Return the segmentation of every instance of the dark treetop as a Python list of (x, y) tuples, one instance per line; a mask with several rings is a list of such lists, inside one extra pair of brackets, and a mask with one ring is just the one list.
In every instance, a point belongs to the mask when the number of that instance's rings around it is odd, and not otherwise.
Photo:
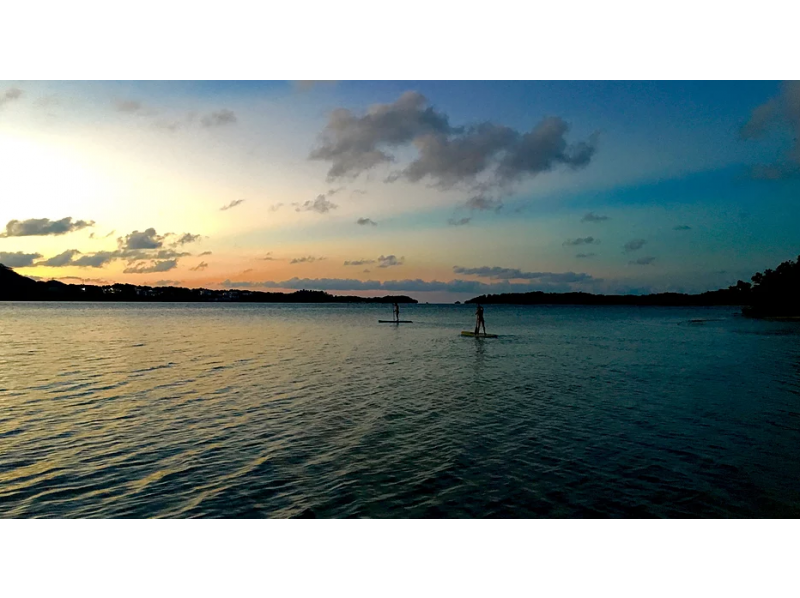
[(780, 264), (775, 270), (768, 269), (761, 273), (756, 273), (751, 279), (754, 284), (738, 283), (746, 286), (750, 295), (750, 299), (744, 311), (746, 315), (757, 317), (800, 317), (800, 255), (796, 261), (789, 260)]

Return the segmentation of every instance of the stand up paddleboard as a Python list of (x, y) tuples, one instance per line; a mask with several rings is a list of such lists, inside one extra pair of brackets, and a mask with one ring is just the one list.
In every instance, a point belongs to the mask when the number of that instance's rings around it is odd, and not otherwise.
[(478, 338), (498, 338), (498, 335), (494, 334), (479, 333), (477, 334), (473, 332), (467, 331), (462, 331), (461, 334), (462, 336)]
[(393, 323), (397, 324), (402, 323), (413, 323), (413, 321), (406, 321), (386, 320), (380, 320), (377, 322), (382, 323)]

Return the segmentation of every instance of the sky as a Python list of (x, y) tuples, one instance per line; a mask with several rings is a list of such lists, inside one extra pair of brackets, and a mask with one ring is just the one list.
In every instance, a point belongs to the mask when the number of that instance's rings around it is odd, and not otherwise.
[(369, 296), (405, 293), (421, 301), (451, 302), (490, 292), (583, 291), (600, 293), (697, 292), (722, 288), (800, 254), (800, 83), (772, 81), (264, 81), (150, 82), (0, 81), (0, 262), (27, 276), (71, 282), (136, 284), (285, 291), (303, 288)]

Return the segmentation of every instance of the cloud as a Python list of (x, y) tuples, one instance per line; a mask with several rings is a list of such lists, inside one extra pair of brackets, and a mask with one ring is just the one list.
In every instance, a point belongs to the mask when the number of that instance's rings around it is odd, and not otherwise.
[[(130, 262), (138, 260), (170, 260), (190, 255), (190, 253), (177, 251), (171, 248), (163, 248), (166, 238), (175, 234), (158, 235), (154, 228), (149, 228), (141, 232), (137, 230), (123, 237), (118, 238), (119, 251), (115, 252), (115, 256), (120, 259), (126, 259)], [(185, 233), (172, 243), (170, 247), (176, 247), (197, 240), (201, 236)]]
[(491, 199), (482, 195), (478, 195), (472, 197), (465, 202), (464, 207), (471, 210), (484, 211), (491, 211), (499, 212), (503, 206), (503, 202), (498, 199)]
[(599, 244), (600, 241), (591, 236), (582, 238), (570, 239), (564, 241), (563, 246), (577, 246), (591, 244)]
[(343, 263), (344, 266), (362, 266), (377, 263), (379, 268), (386, 268), (404, 265), (404, 257), (397, 258), (395, 255), (388, 255), (386, 256), (382, 255), (375, 259), (368, 259), (350, 260)]
[(139, 250), (127, 250), (119, 252), (119, 257), (131, 261), (131, 260), (154, 259), (162, 260), (167, 259), (173, 259), (191, 255), (189, 252), (180, 252), (173, 249), (161, 249), (157, 251)]
[(777, 180), (792, 179), (800, 177), (800, 164), (782, 162), (774, 164), (763, 164), (754, 166), (751, 170), (751, 174), (752, 178), (762, 180)]
[(272, 261), (276, 259), (277, 258), (272, 257), (271, 254), (273, 252), (268, 252), (263, 258), (259, 258), (259, 259), (267, 261)]
[[(164, 238), (169, 235), (160, 236), (156, 233), (155, 229), (150, 228), (142, 232), (136, 231), (118, 239), (118, 249), (114, 251), (102, 251), (86, 254), (74, 249), (63, 252), (44, 261), (38, 262), (36, 266), (62, 267), (67, 266), (100, 268), (111, 262), (118, 260), (126, 260), (129, 266), (123, 272), (131, 273), (161, 272), (175, 267), (179, 258), (190, 255), (190, 253), (177, 251), (172, 248), (163, 248)], [(197, 235), (185, 233), (174, 243), (173, 247), (196, 240)]]
[(201, 261), (197, 266), (190, 268), (190, 271), (201, 271), (206, 269), (209, 265), (206, 261)]
[(186, 244), (195, 242), (201, 239), (203, 235), (197, 234), (186, 233), (182, 235), (172, 243), (173, 246), (181, 246)]
[(0, 252), (0, 263), (11, 268), (19, 268), (32, 266), (34, 260), (42, 257), (42, 255), (38, 253), (25, 253), (17, 251), (19, 252)]
[(781, 129), (789, 131), (793, 138), (793, 145), (787, 156), (773, 164), (756, 166), (751, 174), (756, 178), (776, 180), (800, 176), (800, 81), (786, 81), (782, 86), (780, 94), (754, 109), (749, 119), (740, 130), (740, 137), (745, 140), (752, 140), (766, 137), (770, 131)]
[(224, 287), (241, 288), (255, 288), (260, 287), (267, 288), (304, 289), (335, 290), (380, 290), (382, 287), (382, 283), (378, 281), (362, 281), (354, 279), (300, 279), (295, 277), (291, 279), (283, 281), (265, 281), (261, 282), (247, 281), (239, 281), (235, 282), (228, 280), (221, 282), (220, 285)]
[(142, 232), (134, 231), (120, 240), (121, 247), (124, 249), (155, 249), (163, 246), (164, 236), (158, 236), (154, 228), (149, 228)]
[(309, 200), (301, 204), (294, 203), (297, 212), (306, 211), (313, 211), (322, 214), (328, 213), (329, 211), (338, 207), (337, 205), (329, 201), (324, 194), (320, 194), (314, 201)]
[(316, 261), (322, 260), (326, 259), (323, 257), (305, 256), (307, 257), (295, 258), (290, 261), (290, 264), (307, 263), (312, 263)]
[(84, 228), (94, 226), (94, 221), (77, 220), (73, 222), (72, 216), (55, 221), (46, 218), (36, 219), (30, 219), (22, 221), (18, 220), (12, 220), (7, 223), (5, 233), (0, 233), (0, 237), (14, 237), (31, 236), (60, 235), (80, 230)]
[(549, 117), (544, 119), (529, 132), (524, 134), (518, 143), (506, 155), (500, 165), (500, 172), (505, 178), (516, 179), (526, 175), (530, 176), (549, 171), (560, 164), (574, 170), (582, 168), (588, 165), (595, 153), (598, 136), (596, 132), (585, 141), (569, 146), (565, 138), (569, 126), (563, 119), (556, 117)]
[(609, 219), (609, 217), (604, 215), (598, 215), (593, 212), (588, 212), (582, 217), (581, 222), (595, 222), (595, 223), (604, 221)]
[(38, 262), (36, 266), (58, 267), (62, 267), (68, 265), (70, 265), (74, 256), (80, 254), (80, 251), (75, 249), (71, 249), (63, 252), (42, 262)]
[(387, 256), (381, 255), (377, 260), (379, 264), (378, 267), (381, 268), (385, 268), (397, 266), (402, 266), (404, 263), (404, 257), (398, 258), (394, 255), (389, 255)]
[(509, 268), (494, 266), (485, 266), (474, 268), (467, 268), (458, 266), (454, 266), (452, 271), (456, 274), (471, 275), (487, 278), (503, 280), (516, 279), (535, 280), (548, 283), (572, 283), (587, 282), (595, 279), (590, 275), (585, 273), (565, 272), (561, 273), (547, 272), (526, 272), (516, 268)]
[(170, 121), (162, 119), (154, 122), (154, 126), (160, 129), (167, 131), (173, 132), (191, 123), (192, 118), (186, 118), (183, 122), (176, 120)]
[(395, 103), (372, 105), (364, 116), (356, 116), (348, 110), (341, 108), (333, 111), (323, 132), (321, 145), (310, 153), (309, 159), (331, 162), (327, 179), (332, 180), (347, 176), (356, 176), (378, 164), (392, 161), (394, 158), (379, 148), (384, 147), (397, 147), (407, 144), (420, 135), (436, 132), (445, 133), (451, 130), (447, 117), (426, 106), (427, 100), (418, 92), (405, 92)]
[(138, 274), (147, 273), (163, 272), (171, 270), (177, 267), (177, 260), (175, 259), (167, 260), (151, 261), (149, 265), (141, 262), (133, 266), (129, 266), (123, 270), (123, 273), (134, 273)]
[(776, 99), (772, 99), (767, 102), (756, 107), (751, 113), (750, 119), (740, 128), (740, 137), (745, 140), (759, 138), (765, 136), (768, 130), (780, 116), (780, 104)]
[(208, 128), (228, 125), (236, 123), (237, 119), (235, 114), (233, 111), (226, 109), (222, 109), (203, 116), (201, 119), (202, 126)]
[(649, 257), (643, 257), (636, 260), (632, 261), (629, 262), (630, 265), (648, 265), (652, 264), (655, 260), (656, 258), (652, 256), (647, 256)]
[(575, 255), (575, 257), (581, 259), (589, 258), (597, 256), (596, 255), (596, 253), (580, 253)]
[(646, 240), (642, 239), (635, 239), (626, 243), (623, 247), (624, 253), (629, 253), (640, 249), (646, 244)]
[(280, 202), (279, 203), (273, 204), (269, 207), (269, 211), (274, 212), (278, 211), (284, 204)]
[(529, 131), (522, 133), (508, 127), (488, 122), (462, 127), (451, 127), (448, 116), (430, 106), (426, 97), (417, 92), (407, 91), (394, 103), (372, 105), (363, 116), (342, 108), (333, 111), (321, 136), (321, 143), (309, 155), (309, 159), (329, 162), (328, 179), (354, 178), (378, 165), (394, 162), (396, 158), (390, 151), (414, 145), (418, 156), (405, 168), (391, 175), (386, 181), (404, 179), (415, 182), (427, 179), (440, 188), (448, 188), (461, 183), (471, 183), (484, 174), (496, 184), (504, 185), (551, 170), (560, 165), (573, 169), (582, 168), (590, 162), (596, 150), (597, 135), (592, 135), (585, 141), (569, 145), (565, 138), (570, 126), (563, 119), (556, 117), (545, 118)]
[(345, 261), (343, 265), (346, 266), (359, 266), (376, 263), (377, 260), (371, 259), (360, 259), (362, 260), (357, 260)]
[(200, 257), (210, 255), (212, 255), (212, 252), (210, 251), (205, 251), (199, 254)]
[(220, 208), (221, 211), (225, 211), (235, 207), (241, 204), (246, 200), (243, 199), (240, 199), (236, 200), (232, 200), (231, 202)]
[(103, 251), (92, 254), (82, 255), (81, 257), (72, 261), (71, 265), (82, 267), (88, 267), (99, 268), (112, 261), (119, 258), (119, 253), (116, 251)]
[(377, 223), (372, 220), (369, 218), (358, 218), (356, 222), (358, 225), (362, 225), (362, 226), (366, 225), (377, 226)]
[(452, 218), (448, 219), (448, 224), (452, 226), (462, 226), (466, 225), (470, 223), (472, 218), (470, 217), (465, 217), (460, 219), (456, 219)]
[(160, 280), (155, 283), (156, 285), (161, 287), (168, 286), (180, 286), (182, 285), (182, 281), (176, 280), (171, 280), (167, 279), (165, 280)]
[(120, 112), (131, 113), (135, 113), (141, 111), (144, 105), (139, 101), (135, 100), (117, 100), (115, 103), (116, 110)]
[(687, 230), (691, 230), (691, 227), (687, 225), (678, 225), (673, 227), (673, 230), (680, 231)]
[[(462, 182), (471, 182), (479, 175), (489, 170), (495, 160), (501, 153), (511, 151), (519, 136), (515, 131), (507, 127), (488, 123), (484, 123), (463, 131), (452, 130), (443, 132), (424, 134), (415, 138), (414, 143), (420, 155), (400, 172), (400, 176), (412, 182), (417, 182), (427, 178), (435, 185), (444, 188), (449, 188)], [(501, 170), (507, 169), (509, 173), (502, 176), (515, 176), (511, 171), (516, 167), (509, 164), (504, 166), (505, 157), (501, 162)]]
[(17, 100), (23, 95), (23, 91), (17, 88), (10, 88), (3, 92), (0, 96), (0, 109), (6, 104)]

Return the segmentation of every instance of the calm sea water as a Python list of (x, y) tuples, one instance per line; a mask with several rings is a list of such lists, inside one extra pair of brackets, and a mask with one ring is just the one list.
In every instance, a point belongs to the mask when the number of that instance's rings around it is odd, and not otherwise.
[(392, 316), (389, 306), (320, 305), (0, 303), (0, 517), (800, 517), (800, 324), (753, 321), (736, 316), (732, 308), (531, 307), (487, 306), (487, 329), (502, 337), (483, 340), (459, 337), (474, 321), (472, 306), (426, 305), (403, 307), (401, 315), (415, 323), (397, 326), (376, 322)]

